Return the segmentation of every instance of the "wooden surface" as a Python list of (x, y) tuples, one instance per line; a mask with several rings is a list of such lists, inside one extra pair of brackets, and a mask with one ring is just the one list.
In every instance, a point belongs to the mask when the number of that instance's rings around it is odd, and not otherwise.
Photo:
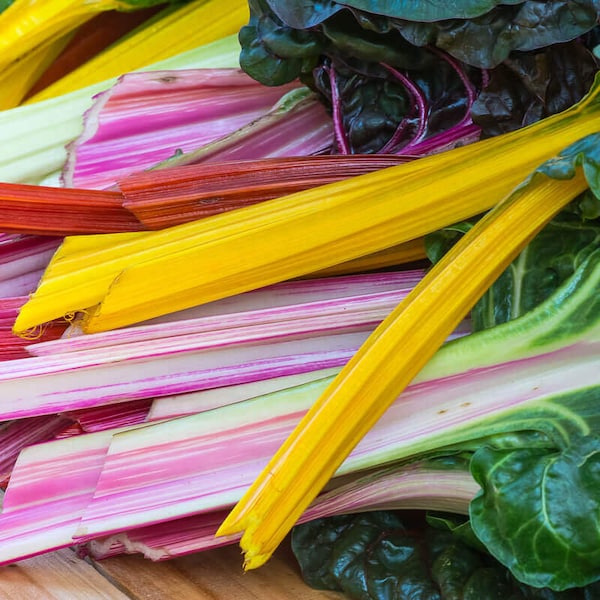
[(154, 563), (138, 555), (123, 556), (92, 563), (77, 558), (72, 550), (64, 550), (26, 560), (14, 565), (0, 568), (0, 599), (5, 600), (241, 600), (253, 599), (268, 600), (343, 600), (342, 594), (311, 590), (302, 582), (295, 563), (288, 548), (283, 548), (263, 568), (243, 574), (241, 567), (241, 559), (237, 545), (163, 562)]

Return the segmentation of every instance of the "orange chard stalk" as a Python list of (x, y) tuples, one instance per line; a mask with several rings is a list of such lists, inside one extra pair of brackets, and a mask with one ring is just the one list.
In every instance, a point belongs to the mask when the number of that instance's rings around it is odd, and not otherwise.
[(148, 229), (160, 229), (229, 211), (260, 202), (399, 164), (410, 159), (392, 155), (322, 155), (299, 157), (273, 158), (216, 163), (206, 163), (148, 171), (133, 174), (119, 181), (118, 186), (124, 197), (124, 207), (131, 211)]
[(144, 230), (143, 225), (122, 206), (122, 196), (119, 192), (87, 190), (18, 184), (0, 183), (0, 230), (7, 233), (23, 233), (45, 235), (58, 235), (92, 233), (108, 233)]

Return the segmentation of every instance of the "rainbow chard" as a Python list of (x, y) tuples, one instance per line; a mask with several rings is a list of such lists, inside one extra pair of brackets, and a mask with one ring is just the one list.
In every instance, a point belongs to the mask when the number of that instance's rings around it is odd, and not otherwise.
[[(479, 447), (506, 450), (516, 446), (552, 453), (563, 440), (566, 429), (574, 428), (585, 434), (600, 411), (585, 393), (597, 384), (599, 333), (598, 312), (589, 305), (600, 283), (600, 250), (591, 252), (559, 289), (538, 307), (515, 320), (447, 343), (348, 457), (337, 473), (332, 488), (310, 506), (302, 519), (348, 511), (354, 506), (441, 508), (466, 513), (468, 502), (477, 495), (477, 483), (464, 469), (438, 474), (424, 496), (419, 464), (430, 457), (440, 459), (462, 453), (469, 458)], [(156, 415), (163, 421), (117, 430), (107, 430), (28, 448), (21, 453), (6, 494), (5, 507), (0, 522), (0, 561), (7, 562), (54, 548), (103, 538), (97, 552), (108, 552), (112, 544), (140, 543), (152, 558), (165, 558), (164, 553), (183, 553), (237, 540), (239, 532), (211, 541), (216, 521), (241, 495), (280, 444), (331, 381), (331, 376), (199, 413), (199, 405), (188, 406), (188, 417), (182, 403), (176, 419), (167, 421), (168, 414)], [(168, 525), (153, 530), (155, 524), (172, 522), (174, 532), (187, 517), (195, 524), (188, 536), (170, 549), (155, 548)], [(392, 500), (388, 476), (400, 482), (397, 496)], [(388, 464), (391, 469), (378, 475), (368, 474), (368, 469)], [(355, 472), (366, 478), (351, 484), (347, 477)], [(347, 495), (338, 495), (338, 485), (347, 485)], [(580, 398), (568, 404), (564, 398)], [(451, 494), (445, 485), (457, 488)], [(483, 398), (480, 390), (490, 390)]]
[[(157, 232), (67, 237), (47, 269), (38, 289), (19, 315), (14, 327), (17, 332), (75, 311), (86, 311), (85, 330), (91, 332), (111, 329), (306, 274), (398, 245), (492, 208), (543, 162), (584, 136), (594, 133), (600, 125), (599, 87), (594, 87), (585, 99), (568, 110), (520, 130), (438, 154), (211, 217)], [(577, 176), (567, 185), (575, 191), (586, 185)], [(244, 262), (239, 260), (239, 247), (245, 248)], [(398, 203), (398, 190), (402, 189), (403, 201)]]
[[(37, 184), (44, 181), (57, 186), (60, 172), (66, 159), (65, 145), (71, 142), (81, 134), (83, 113), (91, 106), (94, 95), (107, 89), (114, 82), (114, 78), (92, 84), (57, 97), (51, 97), (42, 101), (0, 112), (0, 141), (11, 148), (11, 153), (0, 158), (0, 179), (4, 182)], [(231, 36), (209, 43), (198, 38), (196, 48), (145, 67), (139, 70), (214, 68), (234, 67), (238, 64), (239, 46), (235, 37)], [(219, 4), (228, 7), (225, 3)]]
[(24, 295), (33, 291), (38, 283), (43, 272), (53, 254), (62, 241), (60, 238), (43, 237), (26, 235), (0, 234), (0, 297), (11, 297)]
[[(449, 511), (453, 513), (466, 514), (469, 502), (480, 488), (470, 475), (465, 460), (460, 457), (422, 460), (399, 466), (385, 467), (354, 476), (320, 495), (301, 517), (300, 522), (308, 522), (329, 516), (381, 509), (422, 509)], [(140, 552), (152, 560), (165, 560), (238, 541), (239, 536), (215, 537), (215, 533), (227, 511), (216, 510), (210, 512), (137, 528), (93, 540), (81, 546), (80, 551), (99, 559), (124, 553)]]
[[(157, 71), (150, 73), (132, 73), (125, 75), (111, 88), (99, 96), (85, 117), (83, 134), (71, 145), (63, 174), (63, 181), (67, 187), (104, 188), (115, 184), (118, 179), (134, 171), (141, 171), (182, 152), (189, 152), (232, 133), (268, 112), (286, 92), (299, 87), (297, 83), (278, 88), (269, 88), (254, 81), (239, 69), (204, 69), (177, 71)], [(327, 123), (326, 111), (319, 105), (321, 120), (316, 122), (322, 127)]]

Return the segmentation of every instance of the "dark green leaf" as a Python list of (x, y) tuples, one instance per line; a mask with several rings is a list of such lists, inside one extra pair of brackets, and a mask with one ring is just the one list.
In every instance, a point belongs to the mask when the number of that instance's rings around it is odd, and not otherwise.
[(471, 115), (475, 123), (481, 127), (483, 137), (488, 137), (514, 130), (566, 109), (580, 100), (590, 88), (598, 68), (597, 61), (588, 47), (580, 40), (548, 47), (536, 52), (522, 53), (514, 53), (501, 64), (490, 72), (490, 80), (473, 105)]
[(249, 24), (241, 28), (238, 36), (241, 46), (240, 65), (243, 70), (256, 80), (266, 85), (281, 85), (297, 79), (302, 73), (310, 71), (317, 63), (320, 52), (319, 38), (310, 32), (290, 28), (284, 24), (272, 13), (264, 0), (249, 0), (250, 18)]
[(439, 21), (451, 19), (468, 19), (485, 14), (501, 4), (508, 5), (528, 4), (525, 0), (463, 0), (459, 2), (449, 2), (445, 0), (429, 0), (425, 2), (421, 0), (337, 0), (338, 4), (386, 16), (414, 21)]
[[(305, 581), (314, 587), (344, 592), (346, 597), (355, 600), (579, 600), (597, 598), (598, 586), (593, 584), (585, 588), (559, 592), (544, 588), (532, 588), (517, 581), (508, 570), (486, 553), (468, 546), (452, 533), (429, 527), (413, 516), (411, 526), (404, 524), (398, 512), (374, 512), (321, 519), (298, 526), (292, 532), (293, 551), (300, 564)], [(405, 523), (410, 523), (410, 517), (405, 517)]]
[(284, 23), (289, 26), (298, 29), (307, 29), (319, 24), (326, 20), (337, 12), (342, 8), (339, 3), (332, 0), (296, 0), (293, 2), (284, 2), (277, 0), (266, 0), (273, 13)]
[(516, 6), (501, 5), (485, 15), (471, 19), (437, 23), (392, 21), (392, 24), (414, 45), (432, 44), (467, 64), (487, 69), (496, 67), (516, 51), (530, 51), (559, 43), (571, 41), (588, 32), (596, 26), (598, 6), (591, 0), (576, 2), (557, 0), (543, 1), (529, 0)]
[(484, 448), (475, 453), (471, 464), (472, 474), (484, 491), (472, 501), (470, 513), (472, 527), (479, 538), (493, 555), (524, 583), (537, 587), (549, 587), (558, 590), (587, 585), (600, 579), (600, 440), (594, 436), (579, 439), (565, 450), (550, 453), (535, 449), (501, 451)]

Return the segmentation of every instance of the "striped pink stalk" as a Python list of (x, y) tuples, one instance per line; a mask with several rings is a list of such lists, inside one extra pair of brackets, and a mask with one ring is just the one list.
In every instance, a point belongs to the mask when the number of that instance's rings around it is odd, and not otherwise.
[[(406, 465), (381, 469), (350, 481), (320, 495), (300, 518), (299, 523), (335, 515), (374, 510), (414, 510), (425, 509), (464, 514), (468, 514), (468, 505), (480, 488), (467, 470), (440, 469), (424, 461)], [(98, 560), (126, 553), (142, 553), (145, 557), (155, 561), (166, 560), (237, 542), (241, 535), (234, 535), (215, 538), (216, 531), (227, 515), (230, 509), (225, 509), (159, 523), (95, 539), (80, 547), (80, 554), (89, 555)]]
[(330, 331), (315, 335), (314, 331), (301, 334), (298, 330), (277, 325), (254, 328), (253, 332), (193, 334), (172, 339), (154, 340), (98, 349), (7, 361), (0, 364), (0, 419), (7, 420), (101, 406), (107, 404), (183, 393), (337, 366), (345, 364), (368, 335), (373, 326), (358, 331), (334, 334)]
[(0, 481), (7, 480), (21, 451), (28, 446), (52, 440), (72, 422), (70, 418), (63, 415), (50, 415), (13, 421), (7, 421), (0, 424)]
[[(29, 349), (32, 354), (37, 356), (99, 347), (173, 335), (193, 331), (206, 331), (225, 327), (231, 328), (243, 325), (277, 321), (285, 312), (276, 309), (289, 309), (299, 316), (305, 309), (317, 315), (320, 308), (334, 311), (337, 301), (340, 311), (346, 311), (345, 302), (353, 303), (353, 299), (360, 298), (360, 302), (381, 301), (387, 292), (395, 293), (402, 299), (423, 277), (425, 270), (416, 269), (404, 271), (360, 274), (325, 278), (297, 280), (279, 283), (158, 317), (145, 322), (140, 325), (123, 330), (110, 331), (86, 336), (76, 340), (73, 336), (80, 335), (75, 324), (66, 340), (32, 345)], [(165, 323), (177, 323), (175, 327), (148, 327)], [(197, 319), (207, 319), (202, 322)]]
[[(228, 508), (236, 501), (327, 384), (326, 380), (187, 417), (125, 430), (90, 434), (28, 448), (21, 454), (5, 497), (5, 511), (0, 517), (0, 563), (77, 541), (83, 542), (146, 525)], [(573, 390), (573, 381), (583, 389), (596, 383), (600, 363), (598, 343), (587, 341), (539, 356), (476, 368), (472, 366), (459, 373), (431, 377), (437, 370), (445, 371), (444, 361), (429, 368), (406, 390), (346, 460), (337, 475), (345, 475), (483, 437), (497, 431), (502, 418), (512, 418), (519, 406), (543, 408), (554, 395)]]
[[(401, 276), (394, 274), (296, 282), (245, 295), (233, 301), (217, 303), (205, 308), (205, 316), (173, 322), (155, 323), (117, 331), (62, 339), (28, 346), (28, 350), (37, 357), (0, 363), (0, 419), (10, 419), (84, 409), (127, 401), (169, 396), (342, 366), (375, 327), (406, 294), (421, 272)], [(371, 294), (365, 291), (371, 285)]]
[(125, 175), (151, 167), (181, 152), (189, 152), (220, 139), (250, 123), (270, 110), (285, 93), (299, 86), (297, 82), (274, 89), (261, 85), (238, 69), (198, 69), (192, 70), (126, 74), (111, 88), (97, 97), (95, 103), (84, 117), (84, 131), (70, 146), (63, 177), (65, 187), (100, 189), (110, 187)]
[[(328, 384), (327, 380), (308, 384), (282, 394), (273, 394), (243, 403), (243, 416), (238, 404), (121, 434), (113, 439), (91, 503), (87, 507), (76, 536), (83, 540), (163, 520), (166, 510), (171, 517), (189, 515), (226, 506), (247, 488), (300, 418)], [(511, 413), (516, 407), (573, 389), (574, 380), (582, 387), (594, 384), (600, 360), (593, 352), (598, 350), (583, 344), (538, 357), (467, 371), (455, 375), (413, 383), (356, 448), (337, 473), (341, 475), (407, 458), (451, 444), (485, 436), (497, 431), (499, 415)], [(246, 422), (247, 414), (252, 414), (252, 423)], [(481, 388), (487, 391), (484, 399)]]
[(125, 427), (143, 423), (148, 419), (148, 415), (153, 403), (153, 399), (143, 399), (141, 400), (125, 402), (115, 405), (109, 405), (88, 409), (84, 409), (77, 411), (71, 411), (67, 413), (68, 417), (77, 422), (81, 428), (81, 432), (90, 433)]
[(60, 238), (14, 234), (0, 234), (0, 298), (26, 295), (34, 291), (45, 268), (54, 252), (60, 244)]

